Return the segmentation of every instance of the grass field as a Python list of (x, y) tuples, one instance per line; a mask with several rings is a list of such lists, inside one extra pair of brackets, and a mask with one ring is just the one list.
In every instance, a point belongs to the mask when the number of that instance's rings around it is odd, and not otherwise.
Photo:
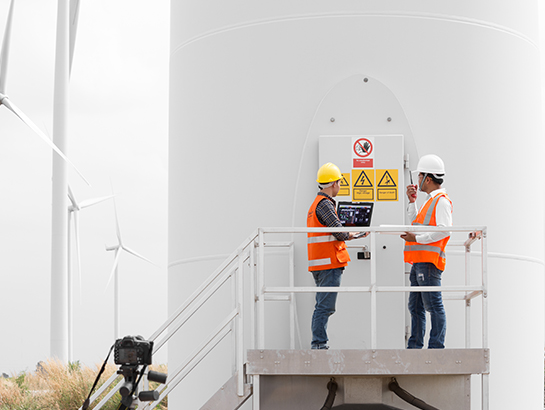
[[(0, 410), (76, 410), (80, 408), (87, 397), (101, 366), (100, 364), (94, 369), (83, 366), (78, 362), (70, 363), (66, 365), (54, 360), (40, 362), (35, 372), (25, 372), (6, 378), (0, 378)], [(117, 371), (117, 367), (109, 362), (95, 390)], [(105, 410), (114, 410), (118, 407), (121, 397), (117, 392), (103, 408)], [(167, 373), (166, 366), (152, 366), (151, 368), (160, 372)], [(167, 408), (166, 400), (155, 408), (163, 410)], [(91, 410), (100, 402), (99, 398), (90, 406)], [(150, 383), (150, 389), (156, 388), (157, 384)]]

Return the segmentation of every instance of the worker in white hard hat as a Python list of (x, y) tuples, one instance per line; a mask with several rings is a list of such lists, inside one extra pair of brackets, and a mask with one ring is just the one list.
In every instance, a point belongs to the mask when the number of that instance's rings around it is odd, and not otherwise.
[[(407, 185), (407, 195), (409, 202), (407, 210), (407, 214), (413, 225), (441, 226), (448, 227), (452, 226), (452, 203), (442, 186), (445, 175), (445, 169), (443, 161), (436, 155), (430, 154), (422, 157), (417, 165), (418, 179), (418, 185)], [(446, 263), (445, 248), (451, 234), (447, 232), (412, 233), (408, 232), (400, 236), (405, 240), (404, 261), (412, 264), (410, 275), (411, 286), (441, 286), (441, 279)], [(407, 349), (423, 348), (426, 325), (426, 311), (430, 312), (431, 326), (428, 348), (444, 348), (446, 332), (446, 316), (441, 292), (410, 292), (408, 306), (411, 316), (411, 335), (408, 341)], [(426, 193), (428, 197), (424, 205), (418, 210), (416, 202), (417, 196), (417, 190)]]
[[(343, 270), (350, 260), (345, 241), (353, 239), (357, 232), (308, 232), (308, 247), (309, 270), (313, 275), (317, 287), (339, 287)], [(307, 214), (307, 227), (342, 227), (336, 211), (336, 202), (333, 198), (337, 196), (340, 189), (340, 182), (343, 177), (338, 167), (331, 163), (326, 163), (318, 170), (317, 179), (320, 190), (317, 195)], [(312, 334), (311, 349), (328, 349), (328, 339), (326, 331), (329, 317), (335, 312), (335, 308), (337, 296), (337, 292), (316, 292), (316, 303), (311, 323)], [(359, 237), (364, 237), (369, 234), (366, 233)]]

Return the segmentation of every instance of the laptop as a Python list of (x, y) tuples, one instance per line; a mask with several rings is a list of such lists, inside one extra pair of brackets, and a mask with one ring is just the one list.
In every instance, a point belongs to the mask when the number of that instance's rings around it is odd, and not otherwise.
[(348, 227), (352, 226), (357, 227), (366, 227), (370, 226), (374, 202), (339, 202), (337, 208), (337, 213), (342, 225)]

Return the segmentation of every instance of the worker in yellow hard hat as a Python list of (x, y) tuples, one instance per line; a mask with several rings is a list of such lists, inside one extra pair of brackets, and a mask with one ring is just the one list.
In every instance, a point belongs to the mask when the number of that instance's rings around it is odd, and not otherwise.
[[(354, 239), (356, 232), (308, 232), (308, 247), (309, 271), (313, 274), (315, 282), (318, 287), (340, 287), (342, 273), (350, 258), (344, 241)], [(340, 182), (343, 177), (338, 167), (331, 163), (326, 163), (318, 169), (317, 180), (320, 189), (307, 214), (307, 227), (339, 227), (343, 226), (337, 215), (335, 198), (340, 190)], [(337, 292), (317, 292), (315, 308), (312, 319), (312, 334), (311, 349), (328, 349), (327, 324), (329, 318), (335, 311)], [(362, 236), (368, 236), (368, 232)]]
[[(436, 155), (430, 154), (422, 157), (417, 165), (418, 185), (412, 184), (407, 187), (407, 195), (409, 202), (407, 210), (408, 216), (413, 225), (442, 226), (448, 227), (452, 225), (452, 203), (442, 186), (445, 175), (445, 169), (443, 161)], [(412, 264), (410, 275), (411, 286), (441, 286), (441, 278), (446, 265), (445, 247), (450, 237), (450, 232), (407, 233), (400, 237), (405, 240), (404, 261)], [(408, 341), (407, 348), (422, 348), (424, 344), (424, 338), (426, 327), (426, 311), (430, 313), (431, 327), (428, 348), (444, 348), (444, 344), (446, 332), (446, 315), (443, 304), (441, 292), (410, 292), (408, 307), (411, 315), (411, 335)], [(416, 202), (417, 196), (417, 190), (429, 194), (426, 202), (418, 211)]]

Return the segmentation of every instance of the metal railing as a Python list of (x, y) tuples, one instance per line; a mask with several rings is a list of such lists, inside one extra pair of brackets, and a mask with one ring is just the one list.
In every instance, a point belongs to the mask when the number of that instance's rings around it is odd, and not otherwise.
[[(370, 293), (371, 315), (371, 349), (377, 349), (377, 292), (444, 292), (452, 294), (450, 299), (466, 301), (466, 347), (470, 347), (470, 314), (471, 300), (482, 295), (482, 348), (488, 348), (487, 257), (486, 226), (462, 226), (447, 228), (450, 233), (468, 233), (468, 239), (460, 242), (450, 241), (449, 247), (463, 247), (465, 255), (465, 284), (457, 286), (423, 287), (397, 286), (377, 286), (377, 262), (374, 256), (370, 259), (370, 286), (346, 287), (295, 287), (294, 241), (278, 242), (264, 240), (267, 234), (305, 234), (309, 232), (351, 232), (355, 228), (260, 228), (247, 238), (167, 320), (148, 340), (154, 341), (154, 353), (160, 350), (187, 322), (230, 278), (234, 279), (234, 290), (235, 307), (192, 355), (188, 356), (181, 366), (169, 372), (166, 384), (159, 388), (160, 398), (153, 402), (138, 402), (138, 409), (153, 409), (234, 329), (234, 372), (237, 376), (237, 395), (243, 397), (245, 378), (244, 369), (245, 353), (248, 348), (265, 349), (265, 301), (289, 301), (290, 331), (290, 348), (294, 350), (297, 319), (295, 301), (295, 293), (333, 292), (344, 293)], [(288, 287), (265, 287), (265, 248), (284, 248), (288, 250), (289, 262)], [(370, 255), (377, 255), (376, 249), (377, 235), (407, 232), (444, 232), (444, 228), (424, 226), (383, 226), (365, 228), (370, 234)], [(480, 241), (481, 270), (481, 285), (470, 285), (470, 264), (471, 247), (476, 241)], [(114, 383), (118, 375), (114, 373), (91, 398), (91, 404)], [(483, 410), (488, 409), (488, 375), (482, 375)], [(99, 409), (121, 388), (122, 380), (107, 394), (95, 408)], [(245, 329), (244, 320), (245, 310), (250, 314), (250, 329)], [(244, 282), (249, 280), (251, 295), (244, 295)], [(250, 346), (245, 346), (244, 334), (251, 331)], [(244, 277), (244, 265), (247, 261), (249, 265), (249, 277)], [(250, 300), (255, 306), (247, 306)]]
[[(258, 233), (258, 293), (256, 297), (258, 314), (257, 319), (257, 349), (265, 349), (265, 336), (264, 303), (268, 295), (274, 294), (279, 295), (284, 294), (328, 292), (347, 293), (370, 293), (371, 326), (371, 349), (377, 349), (377, 293), (384, 292), (445, 292), (451, 295), (445, 299), (465, 301), (465, 347), (470, 348), (471, 336), (471, 301), (482, 295), (482, 349), (488, 349), (488, 267), (487, 226), (455, 226), (447, 228), (449, 233), (468, 233), (468, 238), (462, 241), (449, 240), (449, 248), (463, 247), (465, 257), (465, 284), (456, 286), (377, 286), (377, 262), (376, 257), (372, 256), (370, 260), (370, 286), (348, 287), (294, 287), (290, 279), (290, 287), (264, 287), (264, 260), (265, 234), (276, 234), (318, 232), (353, 232), (356, 228), (259, 228)], [(445, 232), (445, 228), (425, 226), (407, 226), (403, 225), (395, 226), (388, 226), (372, 227), (361, 229), (370, 232), (370, 245), (369, 250), (371, 255), (377, 255), (377, 234), (401, 234), (405, 232), (421, 233), (426, 232)], [(471, 267), (470, 259), (472, 246), (476, 241), (480, 241), (480, 251), (475, 255), (480, 256), (480, 285), (470, 285)], [(481, 390), (482, 410), (489, 410), (489, 374), (481, 374)], [(291, 303), (294, 303), (294, 298), (290, 297)]]
[[(442, 292), (453, 293), (449, 300), (466, 300), (466, 347), (470, 347), (470, 315), (471, 300), (483, 294), (482, 330), (482, 345), (484, 349), (488, 346), (487, 297), (487, 265), (486, 226), (461, 226), (459, 227), (449, 227), (449, 232), (456, 233), (468, 233), (468, 239), (463, 241), (449, 241), (449, 248), (458, 247), (463, 247), (465, 255), (465, 284), (457, 286), (426, 287), (394, 286), (377, 286), (377, 261), (375, 257), (370, 258), (370, 286), (352, 287), (293, 287), (293, 278), (290, 278), (290, 287), (264, 287), (264, 264), (262, 259), (258, 264), (258, 293), (256, 297), (258, 305), (258, 340), (256, 348), (264, 349), (264, 303), (268, 295), (292, 295), (296, 293), (334, 292), (343, 293), (371, 293), (371, 349), (377, 349), (377, 321), (376, 294), (382, 292)], [(419, 233), (424, 232), (445, 232), (444, 228), (424, 226), (385, 226), (364, 228), (370, 232), (370, 251), (372, 255), (376, 255), (376, 235), (409, 232)], [(258, 255), (265, 255), (261, 248), (265, 248), (264, 235), (268, 233), (280, 234), (285, 233), (330, 232), (349, 232), (354, 231), (354, 227), (348, 228), (259, 228)], [(470, 265), (471, 246), (480, 239), (481, 244), (481, 284), (476, 286), (470, 285)], [(462, 294), (456, 296), (456, 292)]]

